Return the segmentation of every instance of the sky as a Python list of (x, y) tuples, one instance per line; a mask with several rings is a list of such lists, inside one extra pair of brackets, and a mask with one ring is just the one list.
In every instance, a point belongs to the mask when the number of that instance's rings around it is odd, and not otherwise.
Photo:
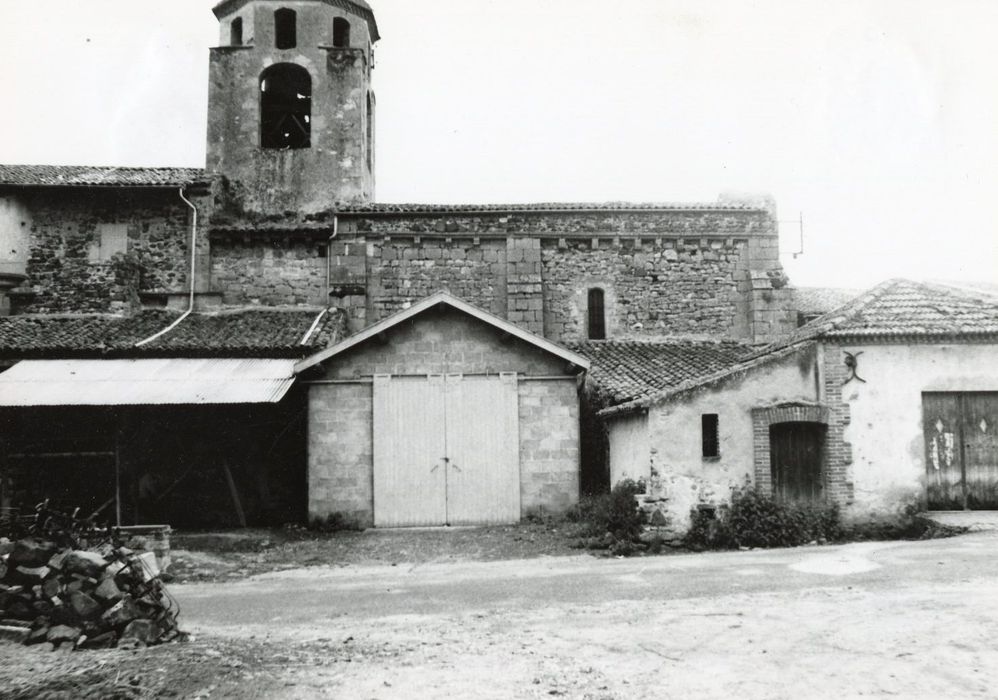
[[(998, 282), (998, 59), (993, 48), (998, 29), (998, 2), (985, 0), (427, 0), (372, 0), (383, 39), (376, 45), (378, 202), (490, 203), (571, 201), (712, 202), (723, 192), (770, 193), (778, 205), (784, 265), (796, 285), (865, 287), (891, 277)], [(4, 108), (0, 114), (0, 162), (85, 165), (204, 166), (208, 51), (220, 38), (210, 0), (34, 0), (3, 3), (0, 13), (0, 65), (4, 66)]]

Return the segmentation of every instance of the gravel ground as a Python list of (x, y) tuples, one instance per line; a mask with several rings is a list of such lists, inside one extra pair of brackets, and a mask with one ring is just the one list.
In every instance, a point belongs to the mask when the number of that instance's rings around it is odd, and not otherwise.
[(358, 532), (315, 533), (300, 528), (262, 529), (215, 533), (175, 533), (171, 538), (173, 563), (170, 572), (176, 582), (198, 582), (242, 579), (256, 574), (310, 566), (340, 566), (470, 561), (493, 561), (579, 554), (574, 524), (559, 522), (555, 523), (529, 523), (496, 527), (377, 530)]

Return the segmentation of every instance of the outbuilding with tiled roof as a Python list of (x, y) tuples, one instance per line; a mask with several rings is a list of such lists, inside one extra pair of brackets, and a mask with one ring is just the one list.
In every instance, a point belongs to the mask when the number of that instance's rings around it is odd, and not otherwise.
[(998, 299), (989, 294), (944, 285), (899, 279), (885, 282), (804, 326), (786, 339), (749, 353), (726, 366), (605, 408), (599, 414), (608, 426), (612, 478), (645, 478), (666, 519), (683, 531), (694, 507), (723, 505), (733, 487), (749, 483), (785, 499), (829, 501), (838, 504), (849, 519), (892, 517), (911, 506), (936, 510), (998, 508)]

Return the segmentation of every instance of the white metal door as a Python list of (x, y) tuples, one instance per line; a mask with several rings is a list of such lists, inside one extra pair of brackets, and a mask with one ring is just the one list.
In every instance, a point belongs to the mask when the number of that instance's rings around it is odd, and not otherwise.
[(417, 378), (378, 376), (374, 380), (373, 450), (374, 523), (376, 527), (446, 525), (445, 420), (444, 382), (442, 376)]
[(446, 380), (447, 504), (448, 523), (452, 525), (515, 523), (520, 520), (520, 489), (517, 384), (515, 373), (498, 377), (465, 377), (450, 375)]

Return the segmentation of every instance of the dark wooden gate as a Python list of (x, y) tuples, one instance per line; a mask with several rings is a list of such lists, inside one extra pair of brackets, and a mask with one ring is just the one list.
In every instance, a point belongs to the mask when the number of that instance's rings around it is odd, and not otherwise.
[(968, 509), (998, 509), (998, 393), (988, 392), (940, 393), (923, 393), (923, 427), (926, 448), (927, 496), (929, 508), (939, 510)]
[(822, 496), (822, 481), (821, 474), (822, 448), (825, 432), (825, 426), (817, 423), (796, 422), (775, 424), (770, 427), (770, 439), (771, 471), (774, 493), (777, 497), (790, 500), (819, 500)]

